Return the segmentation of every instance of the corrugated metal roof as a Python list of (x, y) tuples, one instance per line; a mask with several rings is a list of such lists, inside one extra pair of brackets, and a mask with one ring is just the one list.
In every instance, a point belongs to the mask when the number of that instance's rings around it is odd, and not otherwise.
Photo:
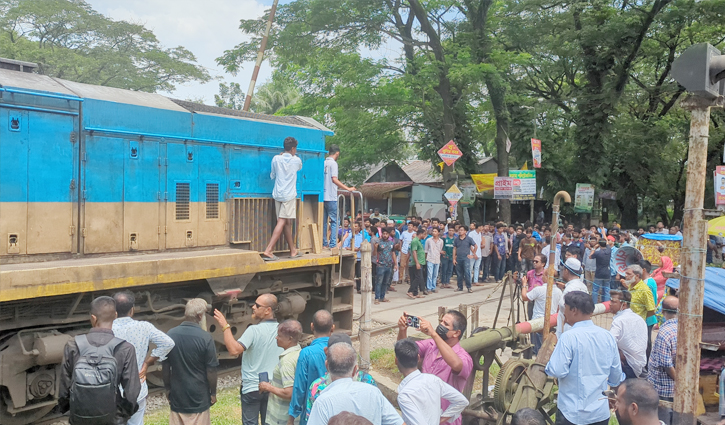
[(434, 170), (431, 161), (415, 160), (409, 162), (401, 167), (405, 173), (409, 176), (412, 181), (418, 184), (430, 184), (443, 183), (442, 175)]
[(403, 188), (411, 186), (415, 183), (412, 182), (379, 182), (375, 183), (365, 183), (358, 188), (365, 198), (369, 198), (378, 199), (383, 198), (390, 192)]
[(224, 108), (175, 99), (169, 99), (181, 107), (192, 112), (196, 112), (230, 116), (248, 119), (271, 122), (311, 128), (320, 128), (307, 121), (294, 116), (279, 116), (260, 114)]

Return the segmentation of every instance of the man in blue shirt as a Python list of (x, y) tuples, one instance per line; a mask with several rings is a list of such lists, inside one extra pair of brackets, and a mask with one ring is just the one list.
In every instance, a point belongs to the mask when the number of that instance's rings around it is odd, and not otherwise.
[(502, 222), (496, 225), (496, 233), (493, 237), (493, 240), (495, 252), (495, 257), (494, 274), (496, 281), (500, 282), (503, 278), (506, 270), (507, 254), (507, 240), (504, 232), (506, 228)]
[(300, 417), (299, 425), (304, 425), (308, 422), (304, 414), (307, 403), (307, 399), (308, 390), (313, 381), (323, 376), (326, 372), (326, 356), (324, 350), (328, 343), (329, 338), (334, 330), (334, 327), (332, 315), (326, 310), (319, 310), (313, 316), (311, 328), (315, 338), (309, 346), (303, 349), (300, 353), (295, 374), (292, 397), (290, 403), (288, 425), (294, 424), (295, 418)]
[(608, 402), (602, 395), (609, 385), (614, 387), (620, 384), (624, 378), (617, 346), (613, 336), (606, 330), (593, 324), (591, 317), (594, 310), (594, 304), (588, 293), (573, 290), (564, 296), (565, 308), (564, 312), (565, 322), (573, 327), (562, 335), (544, 371), (549, 375), (558, 379), (559, 389), (557, 405), (556, 425), (587, 425), (591, 424), (607, 425), (610, 418)]

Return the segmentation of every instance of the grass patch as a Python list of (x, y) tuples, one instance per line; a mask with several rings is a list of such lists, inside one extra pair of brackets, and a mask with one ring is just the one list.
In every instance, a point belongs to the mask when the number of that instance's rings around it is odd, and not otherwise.
[(394, 350), (389, 348), (377, 348), (372, 350), (370, 355), (371, 359), (371, 364), (374, 370), (398, 382), (402, 381), (402, 375), (399, 371), (395, 363), (395, 357)]
[[(217, 425), (238, 425), (241, 421), (241, 403), (238, 387), (231, 387), (222, 390), (217, 393), (217, 403), (211, 407), (210, 415), (212, 424)], [(170, 410), (168, 406), (164, 407), (147, 413), (144, 418), (144, 423), (148, 425), (169, 425), (169, 416)]]

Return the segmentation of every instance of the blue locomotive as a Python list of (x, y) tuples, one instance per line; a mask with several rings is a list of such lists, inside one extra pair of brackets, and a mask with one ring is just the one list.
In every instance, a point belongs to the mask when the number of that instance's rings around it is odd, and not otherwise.
[[(66, 340), (86, 331), (90, 299), (125, 288), (137, 294), (137, 317), (167, 329), (182, 321), (185, 299), (200, 296), (227, 315), (237, 337), (251, 324), (251, 306), (257, 294), (274, 293), (280, 299), (278, 318), (296, 317), (304, 324), (321, 307), (333, 312), (338, 329), (352, 329), (352, 258), (322, 253), (320, 245), (325, 137), (332, 132), (310, 118), (266, 116), (171, 99), (160, 95), (71, 82), (12, 68), (12, 60), (0, 63), (0, 93), (0, 422), (4, 425), (28, 424), (52, 414), (57, 400), (58, 368)], [(303, 168), (298, 176), (298, 214), (294, 234), (304, 257), (265, 264), (260, 256), (276, 222), (270, 175), (271, 158), (281, 151), (284, 137), (296, 137)], [(209, 330), (221, 344), (223, 338), (211, 319)], [(220, 358), (228, 356), (219, 343)]]

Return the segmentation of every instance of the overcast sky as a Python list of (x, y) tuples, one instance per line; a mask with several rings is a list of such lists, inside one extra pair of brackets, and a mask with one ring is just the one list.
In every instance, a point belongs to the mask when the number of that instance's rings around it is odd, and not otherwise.
[[(221, 56), (224, 50), (232, 48), (244, 39), (239, 27), (240, 20), (260, 17), (272, 5), (272, 0), (125, 0), (85, 0), (97, 11), (115, 20), (124, 20), (142, 24), (153, 32), (165, 47), (183, 46), (193, 52), (199, 64), (205, 67), (213, 77), (221, 77), (224, 81), (240, 83), (245, 94), (249, 84), (254, 63), (250, 62), (234, 77), (215, 64), (215, 58)], [(208, 104), (213, 104), (214, 96), (218, 91), (219, 79), (205, 84), (193, 83), (177, 86), (176, 91), (167, 95), (181, 99), (201, 99)], [(258, 84), (263, 82), (272, 75), (269, 63), (265, 62), (262, 67)], [(282, 4), (289, 2), (281, 0)]]

